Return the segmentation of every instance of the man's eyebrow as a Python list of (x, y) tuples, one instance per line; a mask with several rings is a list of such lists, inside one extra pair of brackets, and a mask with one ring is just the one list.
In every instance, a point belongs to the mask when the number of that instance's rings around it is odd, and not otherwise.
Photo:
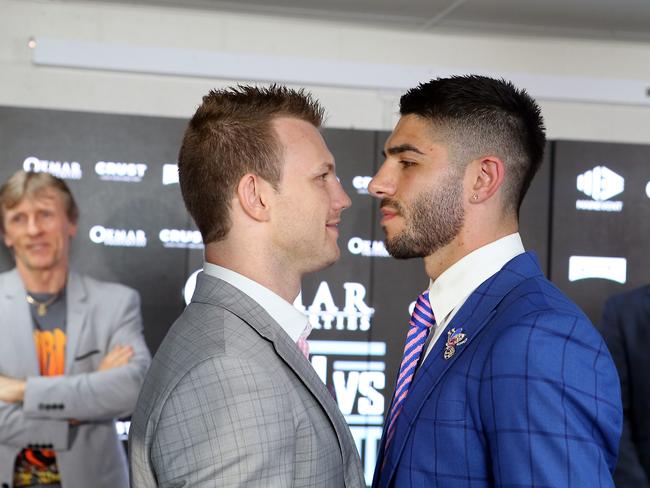
[(414, 146), (410, 144), (406, 143), (407, 144), (402, 144), (397, 146), (393, 146), (382, 152), (382, 157), (386, 157), (387, 153), (391, 155), (396, 155), (405, 152), (414, 152), (423, 155), (424, 153)]
[(329, 172), (333, 172), (335, 168), (334, 163), (330, 162), (323, 162), (318, 168), (317, 172), (324, 172), (322, 171)]

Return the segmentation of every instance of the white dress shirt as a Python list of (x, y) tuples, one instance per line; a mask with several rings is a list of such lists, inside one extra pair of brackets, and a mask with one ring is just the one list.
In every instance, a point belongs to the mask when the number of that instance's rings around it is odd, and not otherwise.
[(525, 251), (519, 233), (513, 233), (484, 246), (472, 252), (464, 257), (442, 273), (436, 280), (430, 282), (429, 291), (429, 299), (434, 316), (436, 320), (435, 330), (431, 331), (432, 336), (429, 342), (424, 358), (428, 355), (452, 319), (468, 298), (481, 284), (496, 273), (509, 261)]
[(206, 274), (224, 281), (228, 283), (247, 295), (261, 306), (280, 326), (289, 336), (293, 342), (297, 342), (302, 333), (309, 325), (308, 318), (291, 304), (269, 289), (254, 281), (238, 273), (223, 267), (208, 262), (204, 262), (203, 270)]

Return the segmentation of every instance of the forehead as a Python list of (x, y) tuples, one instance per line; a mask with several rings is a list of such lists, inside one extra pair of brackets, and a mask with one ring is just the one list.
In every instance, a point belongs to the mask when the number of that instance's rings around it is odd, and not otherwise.
[(433, 125), (427, 120), (417, 115), (410, 114), (401, 117), (393, 130), (386, 143), (386, 146), (395, 143), (401, 143), (404, 141), (414, 141), (412, 140), (435, 142), (441, 142), (436, 136), (436, 131)]
[(391, 134), (384, 145), (384, 152), (386, 155), (397, 154), (408, 152), (418, 153), (423, 155), (430, 154), (446, 154), (448, 144), (441, 129), (437, 127), (428, 120), (417, 115), (411, 114), (401, 117)]
[(333, 157), (328, 148), (319, 130), (310, 123), (300, 119), (289, 117), (280, 117), (273, 120), (272, 125), (276, 132), (278, 139), (283, 151), (285, 162), (296, 159), (306, 163), (333, 163)]
[(50, 187), (44, 187), (33, 193), (28, 193), (23, 196), (13, 208), (4, 208), (5, 213), (10, 214), (28, 210), (33, 208), (38, 209), (48, 208), (53, 209), (64, 209), (64, 199), (62, 193), (55, 189)]

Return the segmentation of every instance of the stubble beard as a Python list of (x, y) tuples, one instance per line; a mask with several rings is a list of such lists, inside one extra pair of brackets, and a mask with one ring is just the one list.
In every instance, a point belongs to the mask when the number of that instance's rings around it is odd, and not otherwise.
[(452, 174), (436, 188), (418, 195), (408, 209), (398, 202), (391, 199), (382, 199), (382, 206), (385, 202), (397, 210), (406, 223), (406, 228), (400, 233), (391, 238), (386, 238), (386, 248), (390, 255), (398, 259), (404, 259), (417, 258), (429, 256), (448, 244), (458, 235), (464, 224), (465, 213), (462, 204), (462, 194), (461, 179), (458, 175)]

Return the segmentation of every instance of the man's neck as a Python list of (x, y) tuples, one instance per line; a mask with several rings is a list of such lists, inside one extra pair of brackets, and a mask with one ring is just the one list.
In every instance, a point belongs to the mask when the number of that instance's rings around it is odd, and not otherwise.
[(424, 258), (425, 271), (429, 278), (434, 281), (444, 272), (467, 255), (480, 248), (518, 231), (518, 226), (516, 221), (506, 225), (502, 225), (500, 229), (487, 233), (465, 230), (472, 227), (467, 225), (456, 238), (452, 242), (428, 256)]
[(267, 288), (291, 304), (299, 294), (301, 286), (301, 277), (285, 267), (280, 269), (272, 263), (276, 262), (263, 254), (263, 251), (253, 252), (244, 252), (240, 249), (232, 252), (232, 246), (225, 246), (217, 244), (208, 244), (205, 249), (205, 261), (226, 268), (254, 281)]
[(26, 290), (36, 293), (56, 293), (63, 289), (65, 285), (67, 277), (67, 268), (58, 268), (47, 270), (31, 270), (17, 264), (17, 268), (23, 282)]

